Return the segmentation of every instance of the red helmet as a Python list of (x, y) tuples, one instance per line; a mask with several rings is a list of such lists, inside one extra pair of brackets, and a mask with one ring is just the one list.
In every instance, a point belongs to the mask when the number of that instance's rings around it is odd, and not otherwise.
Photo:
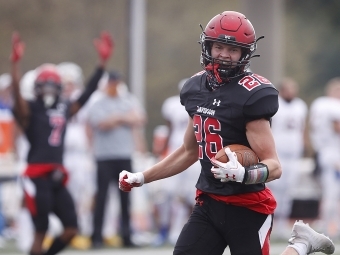
[(53, 82), (59, 84), (61, 84), (61, 77), (56, 66), (52, 64), (43, 64), (37, 68), (37, 72), (36, 83)]
[[(232, 78), (243, 74), (250, 64), (250, 59), (255, 51), (256, 49), (256, 43), (258, 39), (256, 39), (255, 31), (250, 21), (241, 13), (233, 11), (224, 11), (211, 19), (201, 34), (200, 39), (201, 49), (202, 47), (201, 56), (201, 66), (207, 71), (209, 78), (209, 82), (215, 83), (215, 86), (219, 86), (224, 84)], [(218, 65), (211, 56), (211, 49), (213, 41), (241, 47), (242, 51), (242, 55), (239, 61), (236, 62), (229, 65)]]
[(52, 64), (45, 64), (43, 65), (42, 65), (36, 69), (37, 75), (35, 81), (35, 91), (38, 96), (43, 94), (48, 91), (54, 94), (58, 97), (61, 91), (61, 77), (56, 66)]

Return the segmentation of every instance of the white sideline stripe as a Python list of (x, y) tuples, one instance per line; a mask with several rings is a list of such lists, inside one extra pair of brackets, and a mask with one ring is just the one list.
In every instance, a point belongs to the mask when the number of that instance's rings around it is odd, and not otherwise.
[(268, 215), (267, 218), (260, 229), (259, 232), (258, 232), (261, 245), (261, 248), (263, 248), (263, 245), (267, 236), (268, 233), (271, 226), (272, 219), (272, 215)]
[(30, 197), (35, 197), (36, 195), (36, 188), (34, 184), (30, 179), (31, 178), (26, 177), (22, 177), (23, 188), (27, 193)]

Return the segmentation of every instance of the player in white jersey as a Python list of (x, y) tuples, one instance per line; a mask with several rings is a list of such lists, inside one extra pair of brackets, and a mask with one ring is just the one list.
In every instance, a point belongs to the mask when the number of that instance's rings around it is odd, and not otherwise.
[[(92, 231), (91, 221), (92, 219), (92, 198), (94, 195), (95, 187), (94, 176), (95, 178), (94, 164), (89, 139), (87, 135), (86, 113), (88, 108), (86, 104), (68, 123), (67, 129), (65, 137), (64, 163), (70, 174), (68, 185), (68, 188), (75, 202), (76, 206), (79, 228), (79, 236), (76, 236), (72, 241), (71, 245), (75, 248), (84, 249), (90, 247), (90, 241), (89, 237)], [(62, 62), (57, 66), (62, 77), (63, 87), (63, 97), (73, 100), (80, 96), (80, 95), (84, 89), (83, 79), (83, 75), (81, 67), (74, 63), (70, 62)]]
[[(157, 211), (158, 221), (159, 235), (154, 245), (161, 245), (168, 241), (171, 243), (175, 243), (182, 228), (187, 220), (195, 201), (195, 185), (200, 172), (200, 166), (198, 161), (187, 170), (178, 175), (173, 176), (165, 180), (161, 180), (157, 185), (155, 192), (157, 193), (155, 201), (155, 210)], [(167, 130), (165, 140), (163, 147), (159, 153), (164, 157), (176, 150), (183, 142), (184, 134), (188, 124), (188, 114), (182, 104), (181, 106), (179, 94), (168, 98), (163, 103), (161, 111), (162, 115), (166, 122)], [(187, 79), (182, 79), (177, 86), (180, 91), (181, 89)]]
[(332, 237), (339, 237), (340, 231), (339, 227), (340, 221), (339, 213), (340, 191), (340, 106), (340, 77), (337, 77), (330, 80), (326, 86), (326, 95), (318, 98), (313, 101), (310, 108), (310, 134), (312, 145), (317, 155), (317, 159), (320, 166), (320, 182), (322, 189), (321, 218), (323, 231)]
[(272, 119), (272, 130), (276, 145), (277, 152), (280, 158), (281, 164), (283, 171), (280, 179), (273, 182), (268, 183), (277, 201), (277, 207), (275, 211), (275, 220), (276, 224), (273, 227), (273, 235), (279, 237), (279, 238), (285, 236), (286, 232), (291, 229), (289, 222), (289, 215), (291, 211), (293, 198), (292, 196), (292, 192), (297, 183), (299, 176), (299, 168), (298, 164), (304, 152), (305, 134), (305, 130), (308, 111), (307, 105), (302, 99), (298, 97), (298, 84), (291, 78), (285, 78), (279, 85), (279, 109), (275, 116)]

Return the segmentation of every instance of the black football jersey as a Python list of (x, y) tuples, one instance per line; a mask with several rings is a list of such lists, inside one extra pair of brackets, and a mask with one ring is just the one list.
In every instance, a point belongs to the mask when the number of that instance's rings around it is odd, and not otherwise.
[(264, 189), (264, 184), (245, 185), (240, 183), (232, 182), (222, 182), (218, 179), (215, 179), (211, 171), (212, 164), (209, 159), (225, 146), (232, 144), (241, 144), (249, 147), (249, 143), (246, 136), (246, 126), (247, 122), (258, 119), (264, 118), (270, 121), (271, 117), (278, 111), (278, 92), (268, 79), (254, 73), (248, 72), (241, 76), (234, 79), (229, 83), (215, 90), (211, 90), (207, 85), (207, 76), (204, 70), (189, 79), (185, 84), (180, 95), (182, 104), (193, 120), (193, 126), (199, 148), (199, 158), (202, 168), (196, 187), (205, 192), (223, 195), (228, 195), (245, 193), (259, 191)]
[(62, 164), (62, 161), (64, 144), (65, 130), (67, 121), (70, 116), (69, 112), (70, 102), (58, 101), (55, 106), (48, 109), (45, 108), (43, 101), (39, 100), (36, 101), (30, 101), (29, 104), (31, 114), (29, 124), (25, 131), (26, 136), (30, 144), (30, 148), (28, 153), (27, 160), (28, 164), (37, 163), (55, 163)]

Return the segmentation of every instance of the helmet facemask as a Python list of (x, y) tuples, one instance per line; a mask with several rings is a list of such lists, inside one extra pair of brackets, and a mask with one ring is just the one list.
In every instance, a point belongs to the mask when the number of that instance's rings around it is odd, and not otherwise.
[(61, 85), (53, 82), (51, 81), (47, 81), (49, 82), (40, 83), (36, 83), (35, 86), (35, 92), (37, 97), (41, 99), (44, 103), (45, 107), (48, 108), (52, 107), (54, 104), (58, 99), (61, 93)]

